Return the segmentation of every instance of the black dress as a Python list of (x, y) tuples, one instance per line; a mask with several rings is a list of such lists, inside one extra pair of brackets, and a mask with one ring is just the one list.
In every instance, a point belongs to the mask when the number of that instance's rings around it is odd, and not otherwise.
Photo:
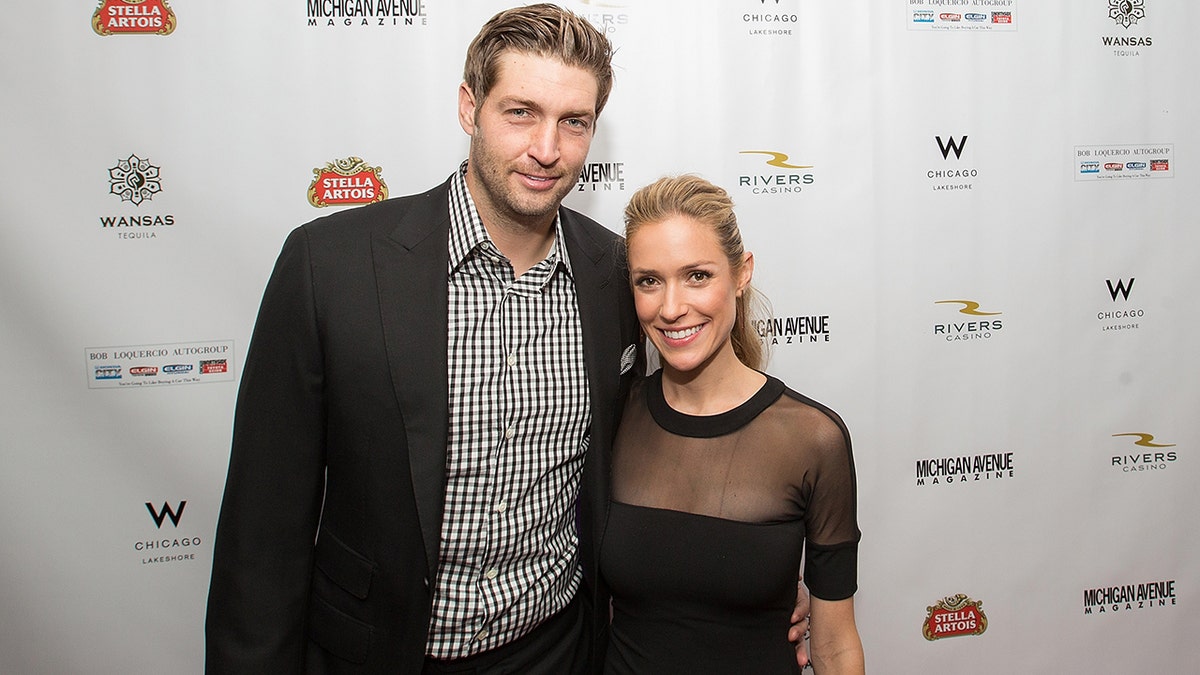
[(814, 598), (842, 600), (856, 592), (857, 531), (854, 472), (848, 432), (837, 413), (791, 390), (772, 376), (751, 399), (729, 412), (711, 416), (692, 416), (670, 409), (662, 395), (661, 370), (638, 383), (631, 392), (613, 451), (613, 498), (601, 547), (601, 571), (613, 594), (612, 630), (605, 662), (606, 673), (645, 675), (668, 673), (798, 673), (794, 650), (787, 637), (802, 552), (807, 541), (804, 578)]

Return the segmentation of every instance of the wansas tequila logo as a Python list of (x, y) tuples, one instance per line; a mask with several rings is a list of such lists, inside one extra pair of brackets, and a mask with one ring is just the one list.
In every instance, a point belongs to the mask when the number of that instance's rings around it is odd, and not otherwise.
[(356, 157), (349, 157), (332, 161), (323, 167), (313, 169), (314, 178), (308, 189), (308, 201), (315, 207), (325, 207), (333, 205), (366, 204), (382, 201), (388, 197), (387, 187), (381, 177), (382, 168), (368, 166), (363, 159)]
[(1001, 312), (983, 310), (980, 303), (972, 300), (937, 300), (934, 304), (951, 306), (960, 305), (957, 311), (962, 316), (958, 319), (943, 323), (935, 323), (933, 333), (948, 342), (983, 339), (989, 339), (1003, 328), (1002, 320), (994, 317), (1001, 316)]
[(767, 150), (745, 150), (738, 153), (744, 155), (758, 155), (766, 157), (762, 162), (762, 167), (753, 172), (740, 175), (737, 182), (739, 188), (755, 195), (771, 195), (800, 194), (806, 186), (811, 186), (815, 181), (815, 176), (809, 171), (814, 165), (798, 164), (785, 153)]
[[(1115, 23), (1128, 31), (1132, 27), (1138, 25), (1139, 21), (1146, 18), (1145, 4), (1143, 0), (1108, 0), (1108, 16), (1113, 19)], [(1101, 36), (1103, 46), (1113, 48), (1113, 55), (1123, 57), (1133, 57), (1141, 55), (1139, 48), (1147, 48), (1153, 46), (1153, 37), (1145, 35), (1132, 35), (1126, 34), (1117, 36), (1113, 35)]]
[(989, 622), (982, 608), (982, 601), (975, 601), (962, 593), (939, 600), (935, 605), (927, 607), (927, 614), (922, 627), (922, 633), (926, 640), (932, 641), (944, 638), (963, 636), (977, 636), (985, 632)]
[[(127, 158), (118, 160), (115, 166), (108, 168), (109, 193), (119, 198), (121, 202), (140, 207), (162, 192), (161, 169), (148, 160), (131, 153)], [(103, 215), (99, 217), (101, 228), (112, 231), (121, 239), (152, 239), (157, 237), (157, 232), (175, 225), (176, 220), (173, 214), (126, 214), (118, 215)]]
[(176, 26), (176, 16), (166, 0), (101, 0), (99, 7), (93, 12), (92, 23), (93, 30), (99, 35), (104, 36), (120, 34), (148, 34), (167, 35), (173, 32)]
[(1113, 19), (1117, 24), (1127, 29), (1133, 24), (1137, 24), (1139, 20), (1145, 18), (1145, 0), (1109, 0), (1108, 4), (1109, 8), (1109, 17)]
[(119, 160), (115, 166), (109, 169), (110, 194), (118, 196), (121, 200), (130, 202), (139, 207), (143, 201), (151, 200), (155, 194), (161, 192), (160, 168), (132, 153), (128, 158)]

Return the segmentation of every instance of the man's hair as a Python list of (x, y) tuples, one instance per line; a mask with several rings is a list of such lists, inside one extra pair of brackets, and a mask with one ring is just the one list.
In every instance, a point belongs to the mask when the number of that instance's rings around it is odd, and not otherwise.
[[(664, 177), (636, 191), (625, 208), (624, 217), (626, 242), (630, 241), (641, 227), (666, 220), (674, 216), (686, 216), (710, 228), (735, 275), (740, 274), (744, 264), (744, 248), (732, 200), (724, 189), (696, 175), (685, 175)], [(756, 293), (751, 285), (747, 285), (736, 301), (736, 314), (731, 333), (731, 342), (736, 355), (745, 365), (760, 370), (766, 362), (766, 353), (751, 321), (765, 309), (765, 300)]]
[(583, 69), (595, 76), (598, 87), (595, 112), (597, 117), (605, 105), (612, 87), (613, 73), (611, 64), (613, 49), (608, 39), (585, 19), (552, 4), (536, 4), (502, 11), (487, 22), (468, 47), (464, 71), (464, 82), (481, 103), (486, 97), (498, 78), (499, 57), (508, 50), (557, 59), (566, 65)]

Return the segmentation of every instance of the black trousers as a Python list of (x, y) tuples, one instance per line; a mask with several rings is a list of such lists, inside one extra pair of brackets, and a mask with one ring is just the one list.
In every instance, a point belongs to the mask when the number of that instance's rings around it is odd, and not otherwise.
[(445, 660), (426, 658), (422, 675), (562, 675), (587, 672), (588, 645), (581, 600), (578, 596), (566, 608), (549, 618), (529, 633), (508, 644), (466, 658)]

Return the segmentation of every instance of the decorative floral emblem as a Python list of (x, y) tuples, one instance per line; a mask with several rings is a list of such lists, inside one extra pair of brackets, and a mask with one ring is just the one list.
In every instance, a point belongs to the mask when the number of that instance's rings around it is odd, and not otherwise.
[(132, 153), (127, 159), (119, 160), (116, 166), (109, 169), (110, 181), (110, 193), (119, 196), (122, 200), (131, 202), (138, 207), (143, 201), (152, 199), (153, 195), (161, 191), (160, 174), (160, 169)]
[(1144, 0), (1109, 0), (1109, 16), (1119, 25), (1125, 28), (1129, 28), (1131, 24), (1136, 24), (1139, 19), (1145, 18)]

